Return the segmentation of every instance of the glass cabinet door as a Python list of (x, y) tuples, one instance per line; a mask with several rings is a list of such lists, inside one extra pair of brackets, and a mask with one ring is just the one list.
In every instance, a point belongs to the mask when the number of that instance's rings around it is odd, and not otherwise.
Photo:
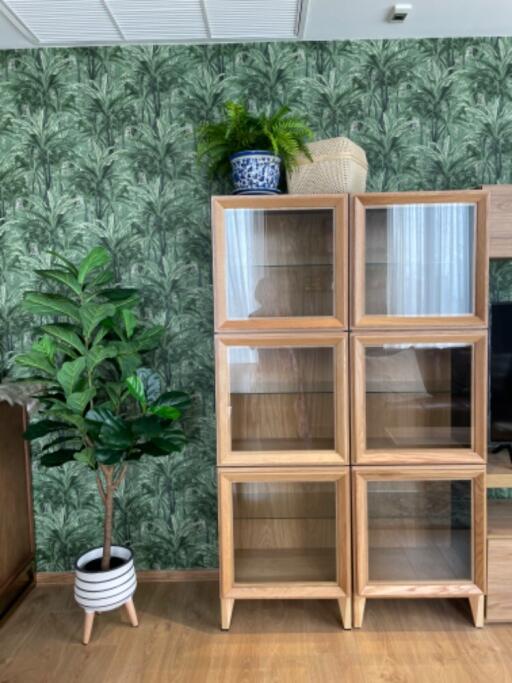
[(239, 199), (231, 200), (223, 199), (216, 214), (215, 237), (216, 292), (215, 297), (216, 329), (282, 329), (314, 326), (346, 328), (346, 269), (344, 265), (346, 253), (346, 235), (344, 199), (327, 206), (300, 206), (304, 200), (279, 198), (265, 201), (265, 206), (253, 198), (249, 205)]
[(354, 471), (354, 492), (357, 593), (371, 597), (390, 596), (430, 597), (450, 595), (449, 591), (443, 592), (442, 585), (457, 584), (460, 596), (485, 589), (485, 468), (481, 466), (447, 468), (401, 467), (356, 467)]
[(356, 197), (355, 254), (356, 290), (354, 318), (354, 326), (419, 325), (486, 324), (487, 314), (485, 301), (487, 282), (486, 270), (485, 205), (486, 194), (477, 191), (460, 193), (454, 202), (452, 193), (420, 193), (411, 198), (408, 193), (393, 195), (369, 195)]
[(305, 582), (323, 581), (334, 583), (337, 579), (336, 542), (336, 486), (334, 482), (249, 482), (233, 484), (234, 538), (234, 583)]
[(471, 480), (443, 480), (439, 481), (369, 481), (367, 485), (368, 527), (368, 577), (370, 582), (375, 581), (414, 583), (424, 581), (472, 581), (472, 567)]
[(235, 339), (224, 337), (219, 341), (220, 366), (218, 370), (218, 410), (221, 423), (225, 422), (226, 428), (220, 431), (220, 464), (340, 464), (348, 455), (348, 428), (345, 367), (346, 367), (345, 338), (336, 337), (311, 338), (305, 339), (296, 334), (293, 341), (287, 338), (267, 339), (263, 336)]
[(219, 487), (221, 579), (221, 593), (223, 598), (253, 598), (257, 597), (288, 598), (345, 598), (351, 595), (350, 478), (348, 467), (288, 468), (271, 467), (249, 468), (237, 467), (219, 469)]
[(356, 364), (360, 371), (355, 373), (356, 397), (354, 408), (359, 428), (356, 432), (356, 462), (407, 463), (423, 462), (458, 463), (485, 460), (485, 332), (467, 336), (446, 333), (435, 335), (416, 333), (395, 335), (391, 334), (356, 336)]

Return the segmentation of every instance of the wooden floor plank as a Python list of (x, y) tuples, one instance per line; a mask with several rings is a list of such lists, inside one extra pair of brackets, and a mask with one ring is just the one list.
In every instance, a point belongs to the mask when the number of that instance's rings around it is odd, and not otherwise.
[(476, 683), (492, 681), (512, 683), (512, 624), (493, 624), (477, 630), (471, 624), (467, 601), (429, 600), (369, 600), (362, 630), (345, 631), (340, 628), (337, 601), (236, 601), (231, 631), (220, 632), (218, 586), (212, 582), (184, 583), (148, 583), (139, 586), (134, 598), (141, 626), (132, 628), (123, 610), (97, 616), (91, 642), (86, 648), (80, 643), (83, 615), (73, 601), (72, 590), (69, 586), (39, 586), (0, 630), (0, 683), (159, 683), (170, 680), (183, 683), (337, 683), (342, 680), (352, 683), (410, 683)]

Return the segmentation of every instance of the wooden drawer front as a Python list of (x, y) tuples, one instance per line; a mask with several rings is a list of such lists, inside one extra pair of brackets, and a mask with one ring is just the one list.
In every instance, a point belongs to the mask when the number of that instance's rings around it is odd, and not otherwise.
[(503, 622), (512, 621), (512, 538), (505, 539), (490, 539), (488, 542), (488, 585), (487, 608), (487, 621), (494, 622)]

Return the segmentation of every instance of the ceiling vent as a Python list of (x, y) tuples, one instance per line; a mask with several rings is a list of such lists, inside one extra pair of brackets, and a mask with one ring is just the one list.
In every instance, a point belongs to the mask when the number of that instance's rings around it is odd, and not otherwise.
[(5, 4), (39, 42), (53, 44), (119, 42), (121, 37), (102, 0), (3, 0)]
[(207, 40), (209, 36), (201, 0), (104, 0), (124, 37), (128, 41), (160, 41), (165, 40), (174, 41)]
[(212, 39), (231, 40), (255, 38), (259, 39), (295, 39), (298, 35), (301, 6), (301, 0), (205, 0), (206, 10)]

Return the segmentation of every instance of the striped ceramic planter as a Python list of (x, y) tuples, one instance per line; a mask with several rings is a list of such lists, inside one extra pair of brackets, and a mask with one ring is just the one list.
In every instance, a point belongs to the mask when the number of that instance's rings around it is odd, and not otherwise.
[(74, 591), (76, 602), (88, 613), (103, 612), (113, 610), (130, 601), (136, 589), (137, 584), (132, 552), (127, 548), (120, 546), (111, 546), (111, 556), (120, 560), (121, 564), (115, 568), (105, 571), (92, 570), (87, 568), (88, 564), (102, 557), (103, 551), (102, 547), (95, 548), (88, 551), (77, 560), (75, 568), (75, 587)]

